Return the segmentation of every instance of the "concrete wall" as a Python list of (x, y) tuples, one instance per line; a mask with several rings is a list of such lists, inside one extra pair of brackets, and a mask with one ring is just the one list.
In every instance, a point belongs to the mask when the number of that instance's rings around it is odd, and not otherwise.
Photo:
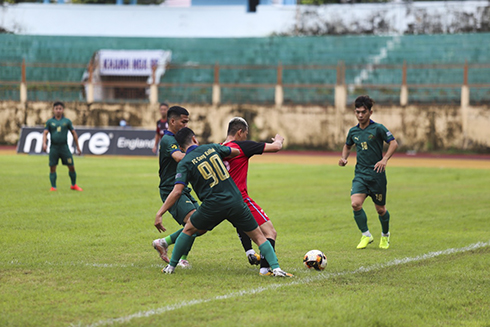
[[(251, 138), (255, 140), (269, 140), (278, 132), (286, 138), (286, 146), (291, 149), (306, 149), (339, 150), (344, 142), (348, 129), (357, 123), (352, 109), (337, 110), (334, 106), (279, 106), (275, 107), (255, 105), (191, 105), (181, 104), (190, 111), (190, 127), (198, 134), (203, 143), (220, 142), (224, 139), (228, 120), (235, 116), (242, 116), (249, 122)], [(385, 106), (377, 105), (374, 109), (373, 120), (382, 123), (392, 131), (401, 146), (401, 151), (411, 150), (424, 151), (452, 149), (469, 150), (490, 153), (490, 106), (468, 107), (463, 110), (458, 106), (420, 106), (410, 105), (406, 107)], [(156, 121), (159, 117), (158, 106), (143, 104), (104, 104), (66, 103), (65, 115), (72, 120), (75, 126), (88, 126), (93, 127), (118, 126), (120, 119), (125, 119), (130, 126), (154, 129)], [(52, 104), (45, 102), (28, 102), (25, 106), (13, 101), (0, 102), (0, 143), (16, 144), (22, 126), (39, 126), (52, 116)], [(463, 125), (464, 117), (466, 119), (467, 129)]]

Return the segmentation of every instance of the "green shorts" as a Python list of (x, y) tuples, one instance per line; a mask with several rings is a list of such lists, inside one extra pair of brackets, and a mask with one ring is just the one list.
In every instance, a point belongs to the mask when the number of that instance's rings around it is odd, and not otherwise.
[[(179, 199), (168, 211), (172, 216), (177, 223), (183, 226), (185, 225), (184, 220), (188, 213), (199, 208), (199, 204), (189, 193), (183, 192)], [(168, 192), (160, 190), (160, 195), (163, 203), (169, 194)]]
[(356, 194), (365, 194), (371, 197), (374, 203), (383, 207), (386, 203), (387, 183), (386, 174), (380, 174), (380, 176), (373, 177), (365, 176), (360, 176), (356, 175), (353, 180), (352, 183), (351, 195)]
[(227, 220), (232, 223), (235, 228), (238, 228), (246, 232), (252, 231), (258, 227), (258, 225), (247, 205), (242, 201), (234, 203), (227, 206), (220, 206), (219, 204), (203, 202), (199, 208), (191, 217), (191, 221), (194, 226), (195, 227), (200, 230), (211, 230), (218, 225), (224, 220)]
[(51, 145), (50, 147), (49, 158), (49, 166), (57, 166), (59, 161), (60, 158), (61, 160), (63, 165), (67, 165), (70, 166), (74, 165), (73, 158), (72, 154), (67, 144), (63, 144), (65, 145)]

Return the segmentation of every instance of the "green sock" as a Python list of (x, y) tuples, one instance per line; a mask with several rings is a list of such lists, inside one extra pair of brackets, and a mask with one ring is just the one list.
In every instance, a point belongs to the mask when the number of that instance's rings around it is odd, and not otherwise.
[(275, 252), (270, 242), (266, 241), (261, 245), (259, 247), (260, 252), (265, 258), (269, 264), (272, 269), (280, 268), (279, 267), (278, 260)]
[(364, 210), (361, 207), (361, 210), (357, 211), (353, 211), (354, 215), (354, 218), (356, 222), (358, 227), (362, 233), (368, 231), (367, 221), (367, 217)]
[(50, 173), (49, 178), (50, 178), (51, 186), (54, 188), (56, 188), (57, 173), (55, 171), (54, 173)]
[(187, 251), (183, 253), (185, 254), (181, 256), (182, 261), (183, 260), (186, 260), (191, 248), (192, 248), (194, 242), (196, 237), (195, 233), (193, 236), (192, 234), (192, 240)]
[(71, 184), (73, 185), (76, 185), (76, 174), (75, 170), (74, 172), (69, 171), (69, 176), (71, 180)]
[(169, 264), (174, 267), (176, 267), (180, 258), (181, 258), (183, 254), (188, 253), (190, 250), (190, 246), (191, 246), (194, 239), (195, 238), (184, 233), (180, 233), (180, 234), (175, 243), (170, 262)]
[(389, 230), (389, 225), (390, 215), (387, 209), (385, 213), (383, 216), (379, 216), (379, 219), (381, 223), (382, 229), (382, 233), (384, 234), (388, 234)]
[(181, 228), (181, 229), (171, 234), (164, 238), (168, 245), (174, 244), (176, 241), (176, 240), (183, 230), (183, 228)]

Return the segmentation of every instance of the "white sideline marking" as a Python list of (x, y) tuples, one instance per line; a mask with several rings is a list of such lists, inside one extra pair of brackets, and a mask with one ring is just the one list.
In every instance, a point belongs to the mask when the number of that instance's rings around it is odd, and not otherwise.
[[(260, 293), (266, 291), (294, 285), (309, 283), (313, 281), (351, 274), (363, 273), (398, 265), (413, 262), (427, 260), (441, 255), (445, 255), (469, 251), (485, 247), (490, 246), (490, 241), (486, 242), (478, 242), (462, 248), (452, 248), (440, 251), (432, 252), (413, 257), (408, 257), (400, 259), (395, 259), (385, 263), (372, 265), (367, 267), (362, 266), (355, 270), (351, 271), (335, 273), (320, 273), (312, 277), (307, 277), (300, 279), (293, 280), (288, 283), (277, 283), (249, 290), (244, 290), (230, 293), (205, 299), (199, 299), (182, 302), (146, 311), (141, 311), (124, 317), (101, 320), (86, 326), (94, 327), (98, 326), (111, 325), (128, 322), (132, 319), (157, 315), (182, 308), (218, 300), (227, 299), (247, 295)], [(72, 324), (69, 326), (85, 326), (80, 324)]]

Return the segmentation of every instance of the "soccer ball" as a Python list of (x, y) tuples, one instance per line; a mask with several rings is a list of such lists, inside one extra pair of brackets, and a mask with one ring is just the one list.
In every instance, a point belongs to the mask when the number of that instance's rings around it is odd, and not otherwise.
[(327, 265), (327, 258), (325, 254), (321, 251), (317, 250), (311, 250), (306, 253), (303, 260), (304, 265), (309, 269), (314, 269), (320, 271), (324, 269)]

